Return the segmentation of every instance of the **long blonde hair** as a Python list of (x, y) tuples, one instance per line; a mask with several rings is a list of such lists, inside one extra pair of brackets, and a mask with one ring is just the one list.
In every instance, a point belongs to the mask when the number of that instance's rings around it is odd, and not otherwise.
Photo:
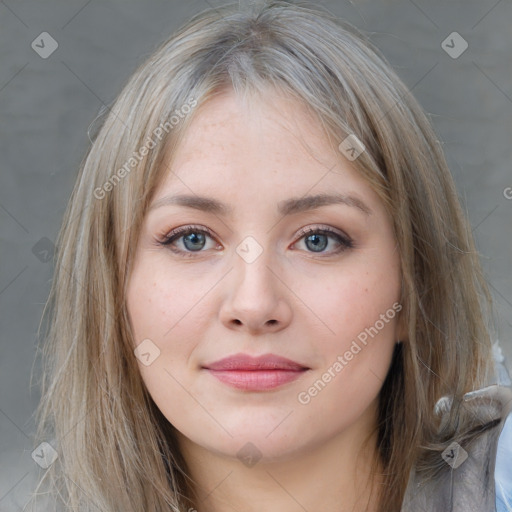
[(480, 271), (479, 260), (440, 145), (423, 111), (377, 49), (355, 28), (313, 5), (302, 2), (266, 1), (240, 7), (238, 2), (198, 13), (162, 45), (137, 69), (102, 121), (102, 125), (83, 162), (64, 219), (59, 238), (53, 286), (45, 313), (50, 321), (43, 352), (42, 400), (38, 412), (38, 442), (52, 439), (59, 457), (45, 473), (45, 480), (69, 509), (135, 512), (186, 511), (195, 501), (185, 462), (177, 447), (173, 428), (162, 415), (145, 389), (134, 354), (131, 329), (126, 307), (126, 287), (142, 221), (154, 191), (166, 173), (164, 158), (173, 152), (200, 106), (227, 88), (242, 96), (274, 87), (302, 103), (319, 118), (334, 149), (349, 135), (354, 135), (367, 147), (352, 164), (381, 197), (394, 223), (402, 270), (402, 314), (409, 337), (398, 345), (379, 399), (378, 450), (386, 472), (379, 503), (381, 512), (399, 511), (412, 468), (434, 475), (440, 466), (439, 445), (464, 434), (454, 414), (439, 432), (439, 419), (433, 414), (435, 402), (446, 393), (460, 400), (463, 394), (488, 383), (492, 369), (491, 345), (487, 326), (489, 296)]

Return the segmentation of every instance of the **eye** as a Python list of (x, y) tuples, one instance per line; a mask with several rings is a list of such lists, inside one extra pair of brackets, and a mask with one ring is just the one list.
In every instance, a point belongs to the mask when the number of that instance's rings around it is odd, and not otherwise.
[[(185, 226), (176, 229), (164, 237), (164, 239), (158, 242), (160, 245), (168, 247), (174, 252), (187, 257), (193, 257), (195, 253), (200, 252), (206, 247), (207, 249), (213, 247), (207, 247), (207, 238), (213, 239), (213, 234), (209, 229), (196, 226)], [(180, 244), (182, 248), (177, 248)]]
[[(214, 242), (214, 234), (207, 228), (196, 226), (186, 226), (177, 228), (168, 234), (161, 240), (157, 241), (158, 244), (169, 248), (174, 252), (185, 257), (194, 257), (196, 253), (204, 252), (203, 249), (219, 248), (220, 246)], [(308, 252), (320, 254), (335, 255), (347, 249), (354, 247), (353, 241), (347, 236), (327, 227), (320, 228), (310, 228), (304, 229), (299, 232), (300, 240), (293, 245), (297, 244), (303, 239)], [(334, 241), (335, 248), (330, 251), (325, 251), (331, 241)], [(208, 238), (212, 240), (211, 246), (207, 247)]]
[(329, 246), (329, 241), (333, 239), (337, 248), (326, 253), (329, 255), (335, 255), (347, 249), (354, 247), (353, 241), (347, 236), (331, 229), (331, 228), (324, 227), (322, 228), (308, 228), (300, 232), (301, 237), (300, 241), (304, 239), (304, 243), (308, 251), (315, 253), (324, 253), (326, 248)]

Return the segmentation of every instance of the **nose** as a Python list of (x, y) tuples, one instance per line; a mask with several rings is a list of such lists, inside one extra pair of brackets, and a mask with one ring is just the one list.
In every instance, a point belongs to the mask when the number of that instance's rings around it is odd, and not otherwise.
[(268, 251), (264, 251), (255, 261), (249, 263), (235, 253), (234, 260), (234, 270), (230, 272), (225, 284), (227, 291), (220, 312), (220, 320), (227, 328), (252, 334), (260, 334), (280, 331), (290, 324), (292, 317), (292, 310), (289, 300), (292, 293), (287, 287), (285, 281), (276, 268), (265, 255)]

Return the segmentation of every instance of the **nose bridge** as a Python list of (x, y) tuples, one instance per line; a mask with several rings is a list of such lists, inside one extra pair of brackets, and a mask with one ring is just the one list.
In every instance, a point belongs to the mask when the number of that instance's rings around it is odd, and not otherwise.
[(254, 237), (248, 236), (240, 243), (236, 249), (236, 254), (234, 258), (234, 264), (235, 294), (244, 299), (246, 298), (252, 301), (264, 301), (275, 300), (277, 296), (277, 292), (275, 280), (275, 257), (272, 253), (272, 249), (267, 245), (265, 247), (258, 242)]
[(278, 272), (276, 258), (268, 244), (263, 245), (253, 237), (247, 237), (236, 247), (236, 252), (233, 256), (233, 270), (229, 284), (230, 289), (227, 294), (221, 312), (221, 319), (227, 325), (244, 327), (252, 331), (270, 328), (274, 330), (284, 327), (289, 321), (291, 317), (291, 309), (281, 282), (276, 276)]

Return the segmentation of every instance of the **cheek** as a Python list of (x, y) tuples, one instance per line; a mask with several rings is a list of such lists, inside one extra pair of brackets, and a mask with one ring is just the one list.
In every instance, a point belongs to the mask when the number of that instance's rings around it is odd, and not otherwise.
[(198, 317), (197, 312), (201, 310), (201, 299), (207, 291), (207, 284), (198, 280), (188, 279), (181, 274), (175, 272), (172, 276), (167, 275), (168, 270), (157, 261), (142, 264), (134, 269), (128, 289), (127, 302), (136, 342), (149, 337), (161, 348), (165, 350), (166, 340), (173, 339), (173, 350), (179, 350), (181, 345), (186, 345), (182, 335), (191, 338), (194, 334), (190, 331), (197, 323), (189, 324), (190, 312), (194, 310), (194, 316)]
[(139, 343), (142, 339), (149, 338), (160, 346), (158, 342), (161, 338), (165, 328), (170, 329), (173, 323), (174, 310), (168, 306), (172, 296), (170, 292), (163, 284), (162, 280), (157, 277), (157, 272), (150, 269), (139, 267), (132, 277), (129, 285), (127, 297), (127, 304), (134, 333), (135, 343)]
[[(313, 380), (308, 383), (317, 406), (330, 410), (334, 418), (352, 411), (356, 415), (375, 398), (381, 387), (388, 371), (397, 337), (397, 318), (402, 306), (398, 303), (400, 295), (400, 277), (398, 265), (390, 259), (389, 264), (376, 261), (358, 261), (342, 272), (331, 274), (330, 279), (319, 278), (309, 282), (308, 307), (320, 317), (319, 329), (314, 348), (320, 363)], [(307, 387), (304, 392), (309, 395)], [(301, 293), (307, 293), (304, 288)]]
[[(326, 339), (338, 340), (342, 342), (350, 341), (366, 328), (371, 326), (399, 300), (400, 294), (400, 287), (399, 274), (394, 268), (381, 268), (364, 263), (354, 266), (348, 271), (344, 270), (338, 273), (325, 269), (330, 275), (322, 276), (318, 274), (304, 282), (302, 287), (297, 288), (297, 295), (304, 298), (304, 303), (319, 321), (319, 334)], [(384, 326), (378, 325), (384, 334), (393, 331), (395, 312), (391, 311), (392, 318), (388, 315)]]
[(204, 329), (202, 322), (206, 317), (200, 298), (204, 293), (200, 279), (196, 282), (176, 273), (171, 276), (167, 274), (167, 265), (163, 265), (155, 259), (148, 258), (134, 268), (127, 291), (127, 304), (134, 337), (134, 349), (144, 340), (150, 340), (152, 344), (140, 345), (148, 348), (152, 358), (147, 366), (140, 358), (138, 364), (141, 376), (152, 398), (168, 419), (173, 419), (187, 406), (191, 406), (188, 395), (179, 383), (187, 381), (188, 369), (187, 362), (192, 352), (201, 338), (200, 334)]

